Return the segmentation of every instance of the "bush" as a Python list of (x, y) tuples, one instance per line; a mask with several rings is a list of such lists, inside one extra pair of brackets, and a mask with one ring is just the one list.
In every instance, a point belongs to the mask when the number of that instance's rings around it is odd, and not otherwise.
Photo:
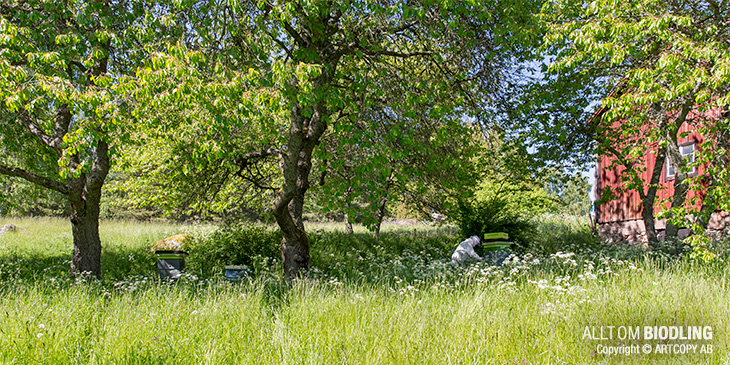
[(478, 236), (482, 239), (485, 233), (502, 232), (508, 233), (511, 240), (520, 245), (526, 246), (530, 239), (531, 233), (533, 226), (527, 218), (507, 208), (508, 200), (498, 197), (488, 200), (479, 200), (475, 199), (458, 201), (458, 215), (456, 219), (463, 237)]
[(221, 275), (224, 265), (244, 265), (256, 271), (273, 270), (271, 266), (280, 261), (280, 245), (282, 237), (278, 229), (271, 227), (256, 226), (240, 224), (229, 224), (221, 227), (208, 236), (199, 236), (192, 239), (187, 248), (190, 255), (186, 261), (188, 271), (192, 273), (206, 277)]

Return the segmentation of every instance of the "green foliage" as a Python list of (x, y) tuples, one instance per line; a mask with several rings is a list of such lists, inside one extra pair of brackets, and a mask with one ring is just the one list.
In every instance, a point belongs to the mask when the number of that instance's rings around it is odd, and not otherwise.
[(530, 249), (534, 252), (541, 252), (545, 254), (553, 254), (557, 252), (602, 252), (606, 255), (616, 258), (624, 258), (631, 257), (636, 255), (635, 249), (624, 244), (612, 246), (606, 245), (602, 239), (593, 233), (587, 215), (572, 215), (564, 213), (560, 214), (546, 214), (537, 219), (531, 240)]
[(561, 169), (540, 167), (524, 146), (513, 140), (505, 140), (503, 133), (492, 131), (480, 137), (482, 146), (481, 153), (475, 157), (475, 165), (481, 168), (481, 182), (465, 190), (465, 195), (455, 197), (456, 201), (449, 215), (457, 221), (464, 236), (476, 235), (482, 237), (484, 233), (497, 232), (508, 232), (510, 238), (525, 246), (531, 239), (532, 223), (534, 218), (546, 213), (552, 213), (562, 209), (561, 195), (569, 190), (562, 182), (565, 178)]
[(529, 244), (528, 239), (531, 235), (532, 225), (527, 217), (520, 214), (521, 212), (510, 208), (510, 202), (506, 197), (497, 196), (489, 200), (482, 200), (478, 199), (466, 200), (459, 200), (458, 205), (458, 216), (455, 218), (464, 237), (475, 235), (483, 239), (484, 233), (500, 232), (504, 232), (508, 233), (511, 240), (521, 245), (525, 246)]
[(716, 259), (717, 255), (709, 250), (709, 247), (711, 242), (710, 238), (702, 234), (696, 234), (687, 238), (685, 242), (691, 247), (692, 251), (689, 256), (694, 259), (699, 259), (706, 263), (712, 261)]
[[(424, 232), (405, 230), (389, 231), (376, 238), (369, 234), (363, 233), (348, 234), (344, 232), (315, 229), (310, 235), (312, 276), (336, 277), (360, 282), (376, 282), (395, 276), (405, 280), (414, 280), (427, 273), (415, 273), (407, 269), (415, 265), (427, 267), (432, 261), (447, 259), (460, 240), (448, 229), (430, 229)], [(187, 270), (203, 279), (221, 277), (224, 265), (246, 265), (254, 276), (265, 276), (272, 273), (278, 275), (282, 272), (279, 263), (280, 255), (281, 233), (269, 226), (233, 225), (226, 225), (209, 234), (195, 236), (186, 247), (190, 254), (186, 262)]]
[(0, 216), (8, 215), (13, 216), (69, 216), (68, 199), (58, 192), (42, 188), (26, 181), (18, 179), (11, 179), (0, 175)]
[[(514, 177), (511, 182), (505, 178), (496, 181), (484, 179), (470, 199), (458, 199), (456, 219), (464, 236), (476, 235), (481, 237), (484, 233), (495, 232), (507, 232), (511, 238), (523, 245), (542, 242), (544, 237), (535, 229), (543, 225), (538, 217), (547, 216), (558, 213), (568, 217), (578, 215), (587, 216), (590, 206), (588, 195), (590, 188), (584, 177), (577, 175), (569, 178), (557, 172), (560, 170), (551, 169), (535, 175), (536, 182), (520, 181)], [(578, 235), (580, 239), (596, 240), (589, 231), (584, 235)], [(570, 239), (564, 243), (568, 244), (574, 240)], [(549, 240), (556, 241), (549, 234)], [(494, 173), (495, 178), (500, 176)]]
[(190, 255), (186, 262), (188, 270), (205, 278), (217, 275), (221, 276), (224, 265), (245, 265), (256, 274), (271, 270), (270, 264), (276, 262), (280, 255), (281, 233), (269, 227), (238, 224), (229, 224), (221, 227), (210, 234), (194, 237), (186, 247)]
[[(328, 212), (344, 211), (351, 217), (363, 216), (362, 222), (371, 230), (382, 222), (381, 209), (399, 200), (403, 203), (427, 213), (433, 210), (443, 211), (446, 199), (465, 186), (473, 185), (475, 178), (472, 158), (476, 152), (477, 146), (470, 131), (447, 117), (439, 118), (428, 116), (427, 107), (423, 106), (409, 118), (403, 120), (393, 117), (379, 116), (385, 120), (366, 120), (354, 122), (356, 128), (341, 140), (327, 140), (321, 158), (327, 162), (318, 164), (324, 186), (316, 186), (315, 197)], [(373, 142), (364, 143), (362, 135), (369, 135)]]
[(391, 217), (398, 219), (405, 219), (426, 220), (426, 221), (431, 220), (431, 217), (423, 212), (418, 205), (411, 204), (407, 201), (400, 200), (395, 202), (395, 206), (392, 210)]
[(426, 280), (436, 268), (443, 267), (449, 260), (452, 252), (459, 242), (459, 238), (450, 230), (431, 229), (424, 231), (403, 229), (382, 233), (377, 239), (370, 234), (358, 233), (351, 235), (344, 232), (316, 230), (310, 235), (313, 249), (311, 256), (313, 271), (310, 276), (336, 277), (355, 282), (379, 283), (394, 280)]
[(535, 216), (543, 213), (555, 211), (556, 203), (553, 196), (536, 183), (526, 182), (493, 181), (489, 180), (484, 180), (478, 187), (474, 194), (474, 199), (483, 202), (488, 202), (492, 200), (501, 200), (504, 202), (499, 204), (504, 206), (505, 214), (516, 216)]
[(144, 20), (150, 19), (152, 4), (141, 1), (126, 3), (107, 4), (91, 1), (52, 2), (33, 0), (14, 5), (6, 2), (1, 5), (0, 32), (3, 40), (0, 45), (0, 146), (4, 152), (0, 156), (0, 164), (23, 167), (34, 173), (62, 181), (79, 176), (91, 169), (97, 143), (101, 140), (110, 145), (125, 141), (128, 134), (125, 113), (128, 105), (129, 90), (122, 80), (135, 71), (136, 65), (146, 54), (141, 48), (156, 27)]
[[(133, 113), (138, 124), (134, 136), (138, 144), (127, 146), (123, 151), (122, 163), (128, 178), (113, 187), (120, 195), (119, 204), (140, 207), (152, 206), (174, 217), (189, 215), (234, 217), (247, 215), (253, 212), (257, 215), (271, 203), (274, 189), (281, 183), (276, 174), (277, 154), (272, 146), (280, 146), (283, 142), (279, 134), (285, 127), (277, 97), (269, 87), (258, 85), (267, 81), (258, 78), (258, 72), (251, 69), (241, 74), (218, 73), (205, 69), (206, 59), (202, 52), (188, 50), (183, 47), (168, 45), (168, 54), (157, 54), (140, 68), (136, 85), (138, 103)], [(273, 151), (252, 157), (246, 153), (269, 149)]]
[[(21, 179), (12, 179), (0, 175), (0, 188), (4, 193), (0, 195), (0, 216), (63, 217), (68, 217), (71, 213), (68, 202), (68, 198), (56, 191), (46, 189)], [(122, 219), (127, 220), (131, 219), (143, 221), (155, 218), (162, 218), (164, 213), (149, 206), (137, 207), (126, 204), (127, 200), (123, 198), (123, 192), (112, 188), (121, 179), (119, 174), (111, 173), (107, 179), (107, 183), (102, 192), (100, 217), (108, 219)]]
[(101, 249), (97, 231), (102, 187), (119, 149), (130, 138), (129, 109), (134, 97), (128, 81), (132, 78), (141, 59), (148, 55), (149, 36), (157, 27), (150, 21), (156, 11), (164, 11), (160, 4), (144, 1), (105, 2), (81, 0), (61, 1), (0, 1), (0, 152), (0, 174), (22, 179), (67, 196), (76, 234), (75, 238), (72, 265), (75, 274), (90, 272), (97, 277), (101, 275), (100, 256)]

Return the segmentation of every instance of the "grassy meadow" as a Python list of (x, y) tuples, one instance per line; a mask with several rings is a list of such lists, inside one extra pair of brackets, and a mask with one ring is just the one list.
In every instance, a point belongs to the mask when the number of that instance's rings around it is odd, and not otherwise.
[[(591, 236), (585, 222), (555, 216), (540, 223), (529, 246), (520, 248), (501, 265), (478, 263), (460, 267), (449, 264), (450, 253), (461, 239), (452, 227), (388, 227), (377, 241), (362, 230), (349, 237), (335, 224), (308, 226), (312, 242), (312, 269), (307, 277), (289, 284), (281, 280), (275, 255), (279, 234), (268, 227), (235, 227), (225, 231), (215, 227), (117, 221), (101, 222), (103, 248), (103, 281), (72, 279), (68, 274), (72, 246), (70, 224), (65, 220), (0, 218), (0, 225), (12, 222), (25, 230), (0, 235), (0, 362), (22, 364), (444, 364), (578, 364), (591, 363), (730, 364), (728, 325), (730, 314), (728, 248), (723, 242), (711, 248), (719, 257), (710, 264), (660, 253), (645, 254), (641, 249), (603, 244)], [(584, 338), (585, 329), (603, 326), (712, 326), (713, 340), (685, 341), (598, 339)], [(155, 241), (184, 231), (193, 235), (186, 275), (175, 283), (158, 281), (154, 255), (148, 250)], [(601, 346), (689, 343), (712, 346), (712, 353), (607, 355), (597, 350)], [(252, 277), (244, 282), (232, 283), (222, 280), (222, 264), (245, 260)], [(228, 253), (234, 246), (245, 252), (243, 256)]]

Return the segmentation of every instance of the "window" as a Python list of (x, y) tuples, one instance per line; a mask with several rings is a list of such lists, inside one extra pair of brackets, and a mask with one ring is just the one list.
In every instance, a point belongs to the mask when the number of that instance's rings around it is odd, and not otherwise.
[[(695, 159), (695, 144), (693, 141), (692, 143), (679, 146), (679, 150), (681, 155), (686, 161), (687, 165), (693, 163)], [(670, 163), (667, 157), (665, 165), (665, 170), (666, 174), (665, 176), (665, 180), (670, 180), (674, 179), (676, 173), (674, 167)], [(696, 168), (694, 165), (688, 175), (696, 174)]]

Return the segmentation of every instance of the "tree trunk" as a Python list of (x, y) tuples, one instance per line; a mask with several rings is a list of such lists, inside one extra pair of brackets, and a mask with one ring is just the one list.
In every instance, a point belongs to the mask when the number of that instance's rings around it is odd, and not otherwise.
[(384, 194), (379, 203), (376, 219), (376, 225), (374, 230), (374, 234), (375, 238), (379, 238), (381, 226), (386, 212), (386, 207), (388, 200), (388, 194), (392, 185), (393, 181), (393, 172), (392, 169), (385, 182)]
[(648, 245), (653, 248), (658, 243), (658, 239), (656, 231), (654, 218), (653, 207), (654, 199), (644, 199), (642, 202), (642, 219), (644, 223), (645, 227), (645, 231), (647, 238)]
[(387, 198), (383, 198), (378, 210), (376, 219), (377, 219), (375, 227), (374, 232), (373, 231), (375, 237), (378, 238), (380, 234), (381, 225), (385, 215), (385, 210), (387, 202)]
[[(303, 223), (303, 210), (305, 195), (310, 186), (309, 179), (311, 168), (312, 153), (326, 127), (326, 123), (320, 118), (324, 113), (315, 112), (310, 119), (303, 117), (301, 107), (293, 106), (291, 113), (291, 119), (289, 139), (287, 150), (280, 158), (280, 165), (284, 178), (282, 189), (274, 205), (274, 216), (283, 234), (281, 247), (284, 273), (289, 278), (297, 277), (309, 270), (309, 241)], [(309, 123), (309, 129), (305, 125)]]
[[(694, 101), (694, 93), (693, 92), (689, 101), (684, 104), (682, 110), (674, 121), (676, 128), (667, 133), (667, 159), (673, 166), (675, 170), (674, 193), (671, 206), (673, 209), (683, 207), (689, 190), (689, 186), (686, 180), (688, 176), (683, 170), (686, 165), (684, 158), (680, 152), (680, 147), (677, 139), (679, 130), (686, 119), (689, 112)], [(667, 221), (665, 236), (667, 238), (676, 238), (678, 233), (679, 227)], [(670, 212), (670, 217), (674, 216), (673, 212)]]
[(101, 252), (102, 248), (99, 233), (99, 224), (101, 193), (103, 185), (110, 168), (109, 159), (109, 147), (107, 143), (99, 141), (94, 151), (93, 162), (91, 167), (86, 174), (74, 179), (69, 182), (70, 190), (67, 194), (72, 212), (71, 219), (74, 245), (72, 257), (71, 270), (71, 275), (92, 275), (101, 279)]
[(71, 219), (74, 246), (73, 250), (71, 268), (71, 274), (76, 275), (101, 277), (101, 250), (102, 248), (99, 233), (99, 222), (101, 189), (91, 189), (84, 183), (85, 179), (81, 177), (73, 184), (77, 187), (69, 194), (69, 201), (72, 211)]
[[(684, 206), (689, 187), (683, 175), (677, 172), (675, 176), (674, 186), (675, 190), (672, 201), (671, 208), (678, 208)], [(666, 238), (676, 238), (678, 234), (679, 227), (667, 221), (665, 235)]]
[(309, 269), (309, 241), (303, 224), (302, 211), (305, 194), (304, 191), (297, 191), (296, 195), (289, 202), (284, 209), (275, 209), (274, 215), (283, 235), (282, 240), (281, 247), (284, 275), (290, 278), (297, 277)]
[[(71, 211), (71, 220), (74, 245), (70, 270), (72, 275), (92, 275), (100, 279), (101, 273), (101, 244), (99, 234), (99, 221), (101, 194), (102, 187), (110, 168), (108, 143), (98, 140), (91, 159), (91, 168), (80, 176), (71, 179), (67, 182), (52, 179), (18, 168), (0, 165), (0, 174), (22, 178), (34, 184), (59, 192), (67, 197)], [(66, 108), (62, 106), (60, 114), (67, 116), (56, 124), (58, 140), (62, 138), (69, 123), (63, 124), (63, 120), (70, 121), (71, 117)], [(70, 159), (71, 167), (75, 169), (80, 167), (80, 160), (78, 156), (72, 155)], [(49, 141), (49, 146), (56, 146), (59, 156), (61, 155), (61, 146)]]
[(598, 234), (596, 223), (596, 219), (594, 219), (594, 215), (589, 212), (588, 215), (590, 227), (592, 235), (597, 236)]
[(351, 196), (352, 194), (352, 184), (350, 180), (346, 178), (348, 186), (345, 193), (346, 208), (344, 217), (345, 221), (346, 232), (350, 235), (354, 234), (352, 223), (350, 221), (348, 212), (350, 212), (352, 208)]
[(642, 219), (644, 223), (647, 240), (649, 247), (655, 248), (658, 242), (658, 239), (655, 226), (654, 209), (653, 205), (656, 199), (656, 195), (661, 174), (666, 156), (666, 148), (661, 148), (657, 151), (656, 160), (647, 191), (641, 196), (642, 200)]
[(349, 219), (349, 216), (346, 212), (344, 217), (345, 219), (345, 226), (347, 234), (352, 235), (354, 232), (352, 224)]
[(101, 278), (101, 243), (99, 233), (99, 225), (98, 216), (83, 216), (83, 213), (74, 211), (71, 217), (74, 246), (71, 267), (71, 271), (72, 275), (78, 275), (87, 276), (92, 275), (98, 278)]
[(714, 182), (709, 184), (705, 191), (705, 193), (699, 213), (699, 215), (697, 218), (697, 222), (703, 230), (707, 230), (712, 214), (715, 210), (716, 204), (713, 192), (715, 188)]
[(282, 228), (283, 237), (281, 247), (284, 270), (287, 277), (297, 277), (304, 271), (308, 271), (310, 262), (309, 257), (309, 241), (303, 223), (303, 207), (306, 189), (297, 193), (288, 205), (288, 212), (295, 227), (287, 225), (287, 229)]
[(285, 231), (282, 229), (283, 236), (281, 246), (282, 256), (284, 268), (284, 273), (287, 277), (292, 278), (300, 276), (301, 274), (309, 269), (310, 260), (309, 259), (309, 240), (303, 228), (301, 229), (289, 230)]
[[(307, 63), (316, 63), (322, 66), (320, 75), (311, 80), (311, 87), (315, 95), (320, 95), (314, 102), (304, 103), (295, 96), (290, 101), (289, 128), (285, 151), (280, 156), (280, 167), (283, 177), (282, 188), (274, 204), (273, 214), (283, 234), (281, 247), (284, 273), (289, 278), (297, 277), (309, 270), (309, 241), (304, 228), (302, 217), (305, 195), (309, 187), (309, 179), (312, 163), (312, 153), (326, 129), (331, 113), (328, 109), (328, 101), (324, 97), (331, 86), (341, 54), (334, 52), (330, 37), (320, 32), (330, 27), (328, 20), (316, 18), (317, 22), (314, 30), (307, 25), (307, 32), (301, 34), (291, 26), (286, 31), (293, 35), (297, 42), (296, 47), (307, 50), (318, 59), (314, 61), (310, 60), (296, 59)], [(286, 87), (293, 95), (300, 91), (298, 78), (292, 77)]]

